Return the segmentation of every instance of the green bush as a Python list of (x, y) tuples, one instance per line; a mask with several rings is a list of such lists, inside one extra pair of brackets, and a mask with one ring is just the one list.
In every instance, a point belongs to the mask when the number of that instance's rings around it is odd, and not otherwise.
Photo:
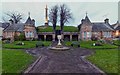
[(14, 36), (14, 40), (17, 41), (19, 40), (19, 37), (16, 33)]
[(21, 41), (24, 41), (25, 39), (25, 34), (23, 33), (21, 33), (19, 37), (20, 42)]

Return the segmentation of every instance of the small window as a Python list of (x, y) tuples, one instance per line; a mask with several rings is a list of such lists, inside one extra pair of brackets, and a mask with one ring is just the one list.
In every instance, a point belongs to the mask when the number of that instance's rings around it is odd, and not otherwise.
[(91, 32), (87, 32), (87, 37), (90, 38), (91, 36)]

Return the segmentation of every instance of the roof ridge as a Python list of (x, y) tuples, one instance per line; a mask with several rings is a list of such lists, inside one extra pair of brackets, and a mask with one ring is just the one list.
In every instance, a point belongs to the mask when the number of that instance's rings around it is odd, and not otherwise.
[(87, 15), (86, 16), (84, 20), (87, 22), (91, 22)]
[(103, 22), (91, 22), (94, 23), (105, 23)]
[(30, 16), (29, 16), (25, 23), (26, 24), (30, 25), (28, 24), (33, 25), (34, 25), (34, 23)]

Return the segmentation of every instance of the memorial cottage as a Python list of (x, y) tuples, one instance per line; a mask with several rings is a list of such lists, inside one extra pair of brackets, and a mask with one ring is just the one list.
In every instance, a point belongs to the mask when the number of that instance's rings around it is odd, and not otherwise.
[(86, 15), (85, 19), (83, 19), (82, 18), (81, 23), (78, 27), (80, 28), (80, 36), (81, 40), (91, 40), (92, 38), (101, 39), (112, 39), (113, 37), (113, 33), (114, 29), (113, 28), (109, 23), (109, 19), (105, 19), (104, 22), (91, 22), (87, 15)]
[(3, 34), (2, 35), (3, 39), (7, 39), (8, 38), (12, 41), (14, 41), (15, 36), (14, 38), (15, 35), (20, 36), (20, 34), (24, 34), (25, 36), (25, 38), (26, 40), (35, 39), (33, 38), (37, 39), (38, 38), (37, 33), (35, 27), (35, 20), (30, 18), (30, 14), (28, 17), (28, 18), (25, 23), (17, 23), (16, 25), (12, 19), (9, 20), (10, 23), (0, 23), (0, 26), (1, 24), (2, 28), (5, 28), (3, 30)]

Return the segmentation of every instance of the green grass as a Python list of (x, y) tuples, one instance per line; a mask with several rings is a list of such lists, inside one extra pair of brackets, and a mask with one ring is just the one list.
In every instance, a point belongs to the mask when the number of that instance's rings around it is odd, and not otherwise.
[[(64, 26), (64, 30), (63, 28), (64, 32), (78, 32), (78, 31), (77, 27), (71, 26)], [(43, 28), (38, 27), (38, 32), (53, 32), (53, 27), (51, 26), (48, 27), (43, 29)], [(60, 26), (58, 26), (57, 25), (56, 30), (60, 30)]]
[(0, 75), (2, 72), (2, 41), (0, 41)]
[[(2, 44), (3, 48), (12, 49), (22, 49), (35, 48), (36, 47), (36, 43), (39, 41), (22, 41), (26, 44), (24, 45), (15, 45), (20, 41), (15, 41), (15, 42), (7, 44), (4, 43)], [(43, 42), (45, 46), (49, 46), (51, 43), (51, 41), (41, 41)]]
[(118, 50), (95, 50), (96, 53), (93, 55), (89, 57), (86, 58), (93, 63), (102, 70), (107, 73), (118, 73)]
[[(92, 46), (94, 42), (95, 43), (97, 41), (79, 41), (80, 45), (82, 48), (93, 49), (117, 49), (119, 47), (114, 45), (108, 44), (102, 44), (102, 46)], [(68, 41), (64, 43), (68, 46), (70, 46), (72, 42), (70, 41)]]
[(115, 40), (113, 41), (114, 43), (115, 44), (120, 46), (120, 40)]
[(2, 73), (2, 49), (0, 49), (0, 73)]
[(19, 73), (25, 69), (26, 67), (27, 69), (27, 66), (33, 62), (34, 57), (28, 54), (21, 50), (2, 50), (2, 72), (5, 73)]

